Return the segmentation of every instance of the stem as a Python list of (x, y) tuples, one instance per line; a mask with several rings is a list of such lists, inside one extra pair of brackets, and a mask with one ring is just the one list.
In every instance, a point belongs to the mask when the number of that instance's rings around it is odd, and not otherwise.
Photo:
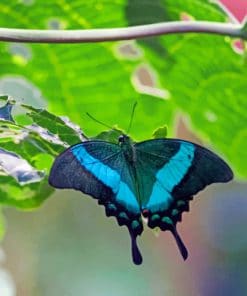
[(225, 35), (247, 39), (246, 33), (242, 26), (238, 24), (234, 24), (202, 21), (176, 21), (174, 22), (167, 22), (152, 24), (128, 27), (126, 28), (94, 29), (78, 30), (40, 30), (18, 29), (0, 28), (0, 41), (19, 42), (44, 43), (82, 43), (111, 41), (135, 39), (153, 36), (170, 34), (181, 33), (192, 33), (190, 32), (207, 33)]

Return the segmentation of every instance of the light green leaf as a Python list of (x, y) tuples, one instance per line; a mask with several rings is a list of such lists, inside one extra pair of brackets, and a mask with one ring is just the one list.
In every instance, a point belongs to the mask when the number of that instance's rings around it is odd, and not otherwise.
[[(203, 36), (199, 37), (190, 37), (174, 50), (172, 59), (167, 59), (163, 64), (157, 63), (153, 60), (160, 75), (160, 79), (165, 87), (169, 90), (172, 95), (172, 99), (180, 110), (191, 119), (191, 129), (209, 144), (214, 146), (217, 150), (226, 156), (236, 172), (243, 176), (247, 176), (247, 169), (243, 162), (236, 162), (236, 149), (233, 149), (239, 134), (246, 128), (247, 116), (245, 112), (242, 111), (246, 109), (247, 73), (247, 68), (245, 63), (243, 57), (234, 53), (229, 43), (222, 37)], [(241, 141), (242, 147), (247, 145), (247, 137)], [(198, 54), (190, 54), (197, 49)], [(246, 154), (243, 159), (247, 159)]]
[(156, 129), (153, 133), (153, 138), (157, 139), (162, 138), (166, 138), (167, 136), (168, 129), (166, 125), (161, 127), (160, 127)]
[[(106, 118), (110, 127), (116, 124), (123, 129), (128, 126), (131, 107), (135, 101), (140, 101), (135, 120), (138, 124), (133, 125), (132, 134), (139, 139), (149, 137), (155, 128), (163, 123), (161, 118), (165, 116), (169, 124), (172, 115), (171, 106), (168, 102), (150, 97), (141, 95), (135, 91), (131, 81), (136, 61), (122, 61), (116, 53), (116, 43), (59, 45), (37, 44), (19, 44), (17, 49), (13, 44), (2, 43), (0, 47), (1, 61), (4, 66), (0, 67), (0, 83), (2, 78), (19, 77), (23, 74), (26, 78), (25, 83), (32, 85), (41, 91), (41, 96), (48, 101), (49, 111), (58, 115), (66, 115), (75, 123), (81, 125), (88, 136), (95, 136), (103, 129), (85, 116), (87, 111), (97, 118)], [(111, 2), (107, 0), (100, 1), (82, 1), (79, 6), (77, 2), (51, 1), (45, 5), (47, 9), (43, 9), (43, 1), (34, 1), (31, 6), (25, 6), (22, 2), (14, 3), (5, 0), (0, 3), (0, 26), (26, 28), (34, 28), (47, 29), (55, 22), (60, 27), (68, 29), (126, 26), (125, 10), (126, 0)], [(149, 121), (143, 120), (151, 104), (156, 113), (152, 121), (152, 114), (148, 113)]]
[(0, 191), (0, 203), (4, 205), (9, 205), (14, 206), (21, 209), (32, 209), (37, 207), (47, 198), (54, 192), (54, 188), (49, 185), (46, 177), (42, 182), (21, 186), (15, 180), (10, 177), (6, 176), (0, 176), (0, 184), (1, 182)]
[[(233, 168), (237, 177), (247, 177), (247, 169), (245, 165), (247, 155), (244, 148), (247, 144), (246, 129), (247, 119), (246, 110), (247, 74), (246, 61), (243, 56), (234, 52), (229, 38), (219, 36), (196, 34), (186, 34), (182, 35), (165, 36), (149, 40), (142, 40), (140, 44), (145, 52), (148, 63), (156, 70), (161, 85), (171, 93), (171, 100), (179, 111), (190, 120), (190, 127), (203, 141), (225, 157)], [(225, 16), (218, 8), (205, 1), (194, 0), (188, 1), (180, 1), (164, 0), (158, 3), (163, 3), (167, 20), (179, 20), (183, 11), (198, 20), (224, 21)], [(161, 20), (158, 16), (146, 10), (146, 15), (139, 12), (138, 17), (128, 15), (130, 25), (148, 22), (151, 17), (154, 22)], [(137, 6), (140, 1), (130, 2), (129, 6)], [(149, 0), (146, 5), (150, 5)]]

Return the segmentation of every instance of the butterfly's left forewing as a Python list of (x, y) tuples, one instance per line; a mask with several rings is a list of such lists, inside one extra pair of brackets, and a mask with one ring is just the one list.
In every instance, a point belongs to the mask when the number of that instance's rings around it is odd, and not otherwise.
[(140, 208), (135, 195), (135, 189), (133, 181), (123, 156), (121, 149), (117, 145), (102, 141), (91, 141), (75, 145), (67, 149), (67, 150), (57, 157), (50, 172), (49, 181), (51, 185), (57, 188), (72, 188), (81, 191), (98, 199), (101, 204), (106, 204), (112, 201), (118, 205), (126, 209), (131, 215), (140, 214)]

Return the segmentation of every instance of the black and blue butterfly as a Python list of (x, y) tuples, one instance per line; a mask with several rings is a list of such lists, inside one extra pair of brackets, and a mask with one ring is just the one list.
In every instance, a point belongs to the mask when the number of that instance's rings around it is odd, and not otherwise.
[(137, 246), (136, 239), (143, 231), (143, 225), (142, 216), (147, 219), (147, 223), (150, 228), (158, 227), (162, 230), (169, 230), (173, 234), (184, 261), (187, 257), (188, 253), (176, 229), (177, 222), (181, 220), (182, 211), (189, 211), (189, 202), (196, 193), (212, 183), (227, 182), (233, 178), (233, 174), (229, 166), (218, 156), (209, 150), (191, 142), (178, 139), (154, 139), (136, 143), (131, 140), (129, 136), (124, 134), (119, 137), (118, 144), (97, 140), (86, 141), (70, 147), (56, 158), (50, 173), (49, 184), (56, 188), (71, 188), (92, 196), (97, 199), (99, 204), (104, 205), (107, 216), (115, 216), (119, 225), (126, 225), (130, 233), (132, 245), (132, 257), (135, 264), (142, 264), (142, 256)]

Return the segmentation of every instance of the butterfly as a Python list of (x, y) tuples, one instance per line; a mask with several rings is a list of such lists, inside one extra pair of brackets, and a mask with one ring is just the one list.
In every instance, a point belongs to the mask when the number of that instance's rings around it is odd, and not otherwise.
[(168, 230), (172, 233), (182, 256), (185, 260), (188, 256), (188, 252), (177, 231), (176, 226), (177, 222), (181, 220), (182, 211), (189, 211), (189, 202), (196, 193), (212, 183), (227, 182), (233, 178), (232, 170), (221, 158), (209, 150), (191, 142), (178, 139), (152, 139), (136, 143), (128, 136), (124, 134), (119, 136), (118, 144), (100, 140), (89, 140), (70, 147), (56, 158), (50, 172), (49, 179), (50, 185), (56, 188), (71, 188), (92, 196), (97, 199), (99, 204), (105, 206), (106, 216), (115, 216), (119, 225), (126, 225), (130, 233), (132, 256), (133, 262), (138, 265), (142, 263), (142, 257), (135, 238), (143, 232), (143, 216), (147, 221), (147, 225), (151, 228), (159, 227), (163, 231)]

